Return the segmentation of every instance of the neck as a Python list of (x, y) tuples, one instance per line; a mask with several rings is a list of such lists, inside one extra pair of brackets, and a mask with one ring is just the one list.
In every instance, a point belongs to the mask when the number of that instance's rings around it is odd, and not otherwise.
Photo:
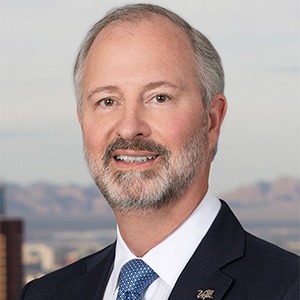
[(115, 211), (116, 218), (119, 228), (121, 236), (132, 253), (138, 257), (142, 257), (150, 250), (161, 242), (180, 226), (192, 213), (204, 197), (207, 191), (208, 185), (205, 183), (190, 189), (179, 199), (175, 202), (158, 210), (145, 212), (140, 214), (128, 213), (125, 214), (121, 212)]

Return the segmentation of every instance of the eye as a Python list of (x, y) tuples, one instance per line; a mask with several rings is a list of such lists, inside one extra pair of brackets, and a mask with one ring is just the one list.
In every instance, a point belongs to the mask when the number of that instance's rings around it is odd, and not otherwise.
[(98, 104), (102, 106), (109, 107), (113, 106), (115, 104), (115, 100), (114, 100), (111, 98), (105, 98), (101, 100), (100, 100)]
[(170, 98), (170, 97), (166, 95), (162, 94), (158, 95), (156, 95), (156, 96), (152, 98), (152, 100), (157, 102), (159, 103), (163, 103), (171, 99)]

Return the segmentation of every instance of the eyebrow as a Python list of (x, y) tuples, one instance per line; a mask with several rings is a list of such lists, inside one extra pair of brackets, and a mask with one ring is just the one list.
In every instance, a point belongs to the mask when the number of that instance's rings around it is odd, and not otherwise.
[(118, 91), (118, 88), (115, 86), (110, 86), (112, 85), (108, 86), (98, 87), (94, 89), (90, 92), (89, 93), (87, 97), (89, 101), (93, 95), (100, 92), (108, 92), (112, 93)]
[[(180, 86), (171, 82), (167, 81), (153, 81), (155, 82), (151, 82), (143, 86), (143, 90), (146, 91), (161, 87), (167, 87), (184, 91), (186, 90), (186, 87), (182, 85), (183, 86)], [(98, 87), (92, 90), (88, 95), (88, 100), (90, 100), (93, 95), (100, 92), (110, 92), (108, 93), (118, 92), (119, 90), (119, 88), (115, 86), (110, 85), (108, 86)]]
[(154, 81), (156, 82), (151, 82), (147, 84), (142, 88), (145, 90), (149, 90), (164, 86), (165, 87), (167, 87), (184, 91), (186, 90), (186, 87), (182, 85), (180, 86), (171, 82), (167, 81)]

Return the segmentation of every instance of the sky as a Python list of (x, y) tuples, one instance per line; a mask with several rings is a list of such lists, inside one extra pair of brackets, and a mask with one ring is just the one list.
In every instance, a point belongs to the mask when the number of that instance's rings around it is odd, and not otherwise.
[(128, 3), (145, 2), (157, 4), (173, 10), (208, 37), (214, 45), (222, 58), (225, 74), (225, 92), (228, 102), (228, 112), (223, 126), (219, 143), (219, 151), (212, 165), (210, 180), (210, 186), (213, 191), (224, 192), (255, 182), (263, 180), (269, 181), (284, 176), (300, 178), (300, 52), (300, 9), (298, 0), (260, 0), (244, 1), (232, 0), (220, 1), (214, 0), (156, 1), (44, 0), (1, 0), (0, 89), (1, 109), (0, 180), (20, 183), (25, 185), (40, 181), (47, 181), (60, 184), (77, 183), (83, 185), (92, 184), (90, 176), (84, 161), (80, 128), (77, 122), (75, 101), (72, 79), (72, 70), (79, 46), (90, 27), (112, 8)]

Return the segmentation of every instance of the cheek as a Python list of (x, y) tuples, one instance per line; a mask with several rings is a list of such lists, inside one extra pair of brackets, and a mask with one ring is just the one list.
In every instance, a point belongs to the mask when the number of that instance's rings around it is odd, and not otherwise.
[(82, 128), (83, 138), (85, 149), (93, 153), (98, 154), (96, 153), (102, 154), (103, 150), (106, 146), (106, 140), (107, 140), (104, 135), (104, 132), (97, 125), (93, 124), (83, 124)]
[(169, 118), (160, 119), (162, 120), (158, 123), (157, 130), (163, 143), (170, 147), (168, 148), (173, 148), (174, 150), (179, 149), (193, 136), (200, 130), (201, 126), (201, 118), (192, 116), (191, 115), (187, 116), (184, 114), (175, 114), (168, 117)]

